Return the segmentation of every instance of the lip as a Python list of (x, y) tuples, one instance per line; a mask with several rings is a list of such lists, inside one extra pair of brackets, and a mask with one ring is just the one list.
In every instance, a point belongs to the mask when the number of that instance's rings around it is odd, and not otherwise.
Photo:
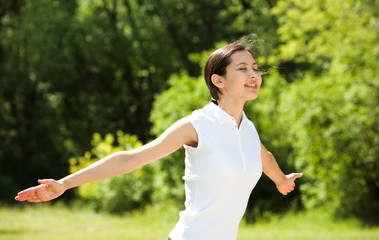
[(254, 90), (258, 90), (258, 87), (256, 83), (248, 83), (250, 84), (245, 84), (244, 86), (249, 89)]

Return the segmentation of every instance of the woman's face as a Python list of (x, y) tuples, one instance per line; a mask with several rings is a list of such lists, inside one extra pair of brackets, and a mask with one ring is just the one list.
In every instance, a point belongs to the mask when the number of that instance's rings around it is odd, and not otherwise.
[(261, 75), (257, 71), (258, 66), (256, 62), (252, 56), (248, 51), (236, 51), (231, 56), (231, 60), (230, 64), (226, 68), (226, 74), (221, 77), (223, 84), (219, 88), (223, 94), (219, 97), (230, 97), (246, 101), (247, 100), (256, 99), (258, 96), (258, 94), (262, 81)]

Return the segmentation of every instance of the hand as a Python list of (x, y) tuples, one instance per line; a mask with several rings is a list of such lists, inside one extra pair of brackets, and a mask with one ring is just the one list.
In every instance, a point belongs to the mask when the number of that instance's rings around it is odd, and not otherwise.
[(15, 198), (15, 200), (19, 201), (38, 202), (42, 202), (51, 200), (56, 198), (63, 194), (66, 190), (62, 183), (53, 179), (45, 179), (43, 180), (39, 180), (37, 181), (41, 184), (40, 185), (33, 187), (27, 189), (18, 193), (18, 194)]
[(281, 194), (286, 195), (292, 191), (294, 190), (295, 184), (295, 180), (298, 178), (302, 177), (303, 174), (301, 173), (292, 173), (290, 174), (285, 176), (285, 177), (281, 182), (276, 184), (278, 190)]

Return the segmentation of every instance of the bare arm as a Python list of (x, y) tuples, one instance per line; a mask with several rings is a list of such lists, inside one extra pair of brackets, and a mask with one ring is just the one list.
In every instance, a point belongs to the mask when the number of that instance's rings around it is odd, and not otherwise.
[(294, 180), (295, 181), (296, 179), (301, 177), (303, 175), (300, 173), (293, 173), (288, 175), (284, 175), (284, 174), (278, 165), (277, 162), (272, 154), (268, 151), (267, 150), (261, 142), (261, 156), (263, 171), (276, 185), (278, 189), (278, 191), (284, 195), (286, 195), (290, 192), (294, 190), (295, 184)]
[(116, 152), (77, 172), (61, 179), (57, 181), (52, 179), (39, 180), (40, 185), (25, 190), (19, 193), (15, 199), (19, 201), (39, 202), (44, 201), (48, 201), (57, 197), (64, 193), (68, 189), (87, 183), (123, 174), (128, 173), (139, 167), (154, 161), (167, 155), (177, 150), (184, 144), (192, 145), (197, 143), (197, 134), (191, 123), (185, 119), (181, 119), (168, 128), (162, 135), (153, 141), (137, 149), (129, 151)]

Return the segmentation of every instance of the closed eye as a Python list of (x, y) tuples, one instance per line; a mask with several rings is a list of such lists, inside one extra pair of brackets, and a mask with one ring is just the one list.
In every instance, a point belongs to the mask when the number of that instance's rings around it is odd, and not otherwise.
[[(248, 69), (246, 68), (240, 68), (237, 70), (245, 71)], [(259, 72), (259, 70), (255, 68), (252, 68), (253, 71), (258, 72)]]

